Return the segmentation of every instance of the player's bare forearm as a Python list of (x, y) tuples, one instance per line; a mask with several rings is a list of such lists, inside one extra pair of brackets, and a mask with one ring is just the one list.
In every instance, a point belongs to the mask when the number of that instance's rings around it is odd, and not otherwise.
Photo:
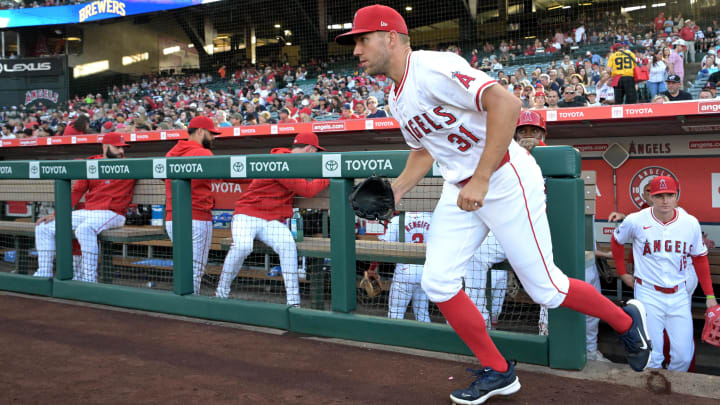
[(507, 151), (514, 134), (521, 107), (521, 103), (519, 99), (508, 92), (501, 86), (494, 85), (485, 90), (482, 97), (483, 108), (487, 113), (486, 143), (482, 154), (472, 177), (459, 193), (457, 203), (458, 207), (467, 211), (473, 211), (483, 206), (485, 197), (488, 191), (490, 177), (497, 168)]
[(488, 87), (484, 92), (482, 98), (483, 108), (487, 113), (486, 143), (478, 165), (472, 178), (478, 177), (489, 180), (503, 158), (514, 135), (516, 126), (522, 105), (519, 99), (507, 91), (501, 86), (496, 85)]
[(423, 149), (421, 150), (414, 150), (409, 153), (405, 168), (397, 179), (392, 183), (392, 187), (396, 205), (402, 196), (414, 187), (432, 168), (434, 162), (433, 158), (427, 150)]

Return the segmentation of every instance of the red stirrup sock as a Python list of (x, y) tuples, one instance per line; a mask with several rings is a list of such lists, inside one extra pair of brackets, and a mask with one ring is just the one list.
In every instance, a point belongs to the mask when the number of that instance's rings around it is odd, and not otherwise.
[(451, 300), (436, 304), (446, 319), (462, 340), (466, 343), (483, 367), (489, 367), (501, 373), (507, 371), (508, 367), (508, 363), (498, 350), (492, 341), (487, 331), (485, 322), (481, 313), (462, 289)]
[(619, 333), (624, 333), (628, 331), (632, 324), (632, 319), (622, 308), (616, 305), (597, 291), (592, 285), (580, 280), (569, 278), (569, 289), (566, 297), (561, 306), (598, 318), (606, 322)]

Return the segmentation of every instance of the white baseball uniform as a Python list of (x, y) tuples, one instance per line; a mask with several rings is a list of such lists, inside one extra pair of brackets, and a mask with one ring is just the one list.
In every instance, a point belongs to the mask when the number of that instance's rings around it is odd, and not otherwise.
[[(192, 237), (193, 259), (193, 293), (197, 295), (200, 291), (202, 278), (204, 274), (208, 260), (212, 240), (213, 222), (209, 221), (198, 220), (192, 219)], [(166, 231), (171, 241), (173, 241), (173, 221), (166, 221), (165, 224)]]
[[(494, 264), (502, 262), (506, 259), (505, 253), (502, 247), (497, 240), (491, 231), (470, 260), (470, 265), (465, 277), (465, 291), (481, 312), (488, 327), (492, 327), (497, 324), (499, 316), (502, 310), (507, 286), (507, 270), (489, 270)], [(491, 282), (491, 295), (488, 309), (486, 288), (487, 284), (488, 271), (490, 272)]]
[(216, 296), (222, 298), (228, 298), (233, 280), (235, 279), (245, 259), (253, 250), (253, 242), (256, 238), (271, 247), (279, 256), (287, 297), (287, 305), (300, 306), (298, 263), (296, 243), (289, 228), (282, 222), (275, 220), (269, 221), (265, 219), (242, 214), (235, 214), (232, 219), (231, 230), (233, 241), (231, 248), (225, 259), (219, 283), (216, 292)]
[(644, 303), (647, 313), (647, 328), (650, 339), (654, 342), (649, 367), (660, 368), (663, 360), (663, 328), (667, 331), (671, 344), (670, 353), (671, 359), (668, 369), (673, 370), (687, 371), (694, 351), (692, 315), (691, 315), (687, 282), (689, 275), (688, 265), (693, 257), (707, 254), (707, 249), (703, 242), (699, 223), (695, 217), (680, 209), (675, 209), (674, 217), (664, 224), (654, 216), (652, 208), (647, 208), (629, 215), (615, 230), (613, 236), (619, 244), (632, 242), (635, 280), (635, 298)]
[[(390, 289), (388, 318), (403, 319), (409, 302), (412, 301), (415, 319), (422, 322), (430, 322), (428, 307), (428, 299), (420, 284), (423, 270), (423, 265), (397, 263), (393, 276), (393, 281)], [(405, 243), (425, 243), (429, 231), (432, 214), (424, 212), (406, 212), (405, 217), (405, 223), (403, 228)], [(388, 226), (384, 235), (379, 235), (378, 239), (389, 242), (399, 242), (399, 216), (394, 216)]]
[[(97, 268), (99, 253), (97, 235), (105, 230), (124, 226), (126, 217), (110, 210), (91, 210), (81, 209), (72, 212), (71, 225), (75, 235), (82, 248), (82, 254), (79, 266), (76, 266), (78, 260), (73, 259), (74, 280), (97, 283)], [(35, 227), (35, 237), (38, 254), (38, 270), (33, 274), (37, 277), (53, 277), (53, 260), (55, 252), (55, 237), (56, 229), (54, 219), (53, 221), (40, 224)]]
[(471, 212), (464, 211), (457, 206), (457, 199), (462, 187), (461, 183), (473, 175), (484, 149), (487, 114), (481, 107), (482, 91), (497, 83), (484, 73), (471, 68), (463, 58), (455, 54), (429, 51), (414, 51), (409, 53), (405, 72), (402, 79), (390, 92), (389, 103), (393, 115), (400, 124), (406, 143), (414, 150), (426, 149), (438, 164), (445, 182), (441, 196), (433, 214), (433, 224), (428, 237), (427, 257), (422, 279), (422, 287), (432, 302), (445, 302), (456, 296), (462, 288), (462, 281), (470, 260), (491, 229), (505, 250), (507, 257), (522, 284), (535, 302), (554, 308), (563, 303), (569, 288), (569, 278), (554, 265), (541, 170), (529, 153), (515, 142), (511, 142), (503, 164), (491, 176), (483, 207)]

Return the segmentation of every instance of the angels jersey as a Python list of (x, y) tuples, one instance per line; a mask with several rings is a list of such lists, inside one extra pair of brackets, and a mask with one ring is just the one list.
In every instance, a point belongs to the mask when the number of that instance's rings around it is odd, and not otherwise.
[[(428, 212), (407, 212), (405, 215), (405, 223), (403, 227), (404, 239), (406, 243), (426, 243), (427, 237), (429, 230), (432, 214)], [(399, 216), (392, 217), (392, 219), (385, 233), (377, 238), (387, 242), (395, 242), (399, 241)], [(413, 265), (398, 263), (396, 266), (396, 272), (405, 272), (410, 269), (412, 274), (410, 278), (417, 279), (415, 282), (420, 282), (420, 276), (422, 272), (423, 265)], [(410, 280), (402, 280), (405, 282), (411, 282)]]
[(634, 276), (652, 284), (663, 287), (671, 288), (686, 281), (691, 264), (691, 256), (698, 256), (705, 255), (708, 251), (702, 239), (701, 229), (697, 219), (682, 209), (675, 209), (674, 217), (668, 222), (664, 224), (654, 216), (652, 208), (647, 208), (635, 213), (631, 214), (614, 230), (614, 237), (617, 242), (622, 244), (632, 242), (633, 246)]
[(406, 69), (400, 82), (392, 86), (389, 98), (389, 104), (393, 117), (397, 119), (406, 143), (414, 150), (426, 149), (438, 164), (444, 179), (453, 184), (460, 182), (472, 176), (476, 168), (485, 146), (487, 113), (482, 110), (481, 99), (484, 90), (497, 83), (485, 73), (471, 67), (465, 59), (453, 53), (428, 51), (411, 51), (407, 57)]

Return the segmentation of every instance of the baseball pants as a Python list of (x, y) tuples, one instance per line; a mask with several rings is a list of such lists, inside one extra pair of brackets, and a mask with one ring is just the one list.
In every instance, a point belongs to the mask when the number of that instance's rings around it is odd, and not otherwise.
[(428, 299), (420, 284), (422, 275), (423, 265), (411, 265), (398, 263), (395, 269), (389, 295), (389, 304), (388, 317), (394, 319), (403, 319), (408, 305), (412, 300), (412, 308), (416, 320), (422, 322), (430, 322), (428, 306)]
[(245, 259), (253, 251), (253, 242), (256, 238), (268, 245), (279, 255), (281, 268), (287, 296), (287, 305), (300, 306), (298, 271), (297, 248), (290, 229), (282, 223), (276, 220), (271, 221), (241, 214), (235, 214), (232, 219), (231, 230), (233, 242), (225, 259), (218, 287), (215, 296), (222, 298), (228, 298), (232, 283), (239, 271)]
[[(97, 283), (98, 246), (97, 235), (105, 230), (123, 226), (125, 222), (125, 217), (109, 210), (83, 210), (72, 211), (71, 227), (81, 247), (82, 257), (80, 266), (74, 268), (74, 275), (72, 279), (89, 282)], [(36, 248), (38, 252), (38, 270), (33, 274), (37, 277), (53, 277), (53, 261), (56, 247), (55, 242), (56, 227), (54, 220), (36, 226), (35, 231)]]
[[(586, 315), (586, 350), (589, 352), (593, 352), (597, 351), (597, 340), (599, 325), (599, 318)], [(589, 284), (593, 286), (596, 290), (600, 291), (601, 287), (598, 273), (596, 265), (594, 263), (585, 269), (585, 281)]]
[(687, 371), (691, 363), (694, 351), (693, 330), (692, 316), (690, 306), (690, 298), (685, 283), (680, 284), (676, 293), (668, 294), (657, 291), (648, 283), (638, 284), (636, 281), (634, 290), (635, 298), (644, 304), (647, 314), (647, 328), (649, 337), (653, 343), (650, 362), (648, 367), (655, 368), (662, 368), (664, 343), (663, 330), (667, 332), (670, 343), (670, 363), (667, 368), (676, 371)]
[(531, 298), (537, 303), (555, 308), (562, 304), (569, 288), (569, 278), (554, 264), (550, 234), (546, 211), (544, 184), (540, 168), (526, 150), (512, 141), (510, 148), (511, 161), (501, 167), (492, 175), (483, 208), (470, 212), (461, 210), (457, 205), (457, 198), (461, 187), (446, 182), (434, 213), (427, 244), (426, 262), (421, 285), (432, 302), (445, 302), (454, 297), (462, 288), (462, 282), (470, 261), (490, 230), (495, 234), (518, 278)]
[[(465, 290), (468, 296), (478, 308), (482, 314), (487, 326), (491, 326), (496, 323), (501, 312), (507, 287), (507, 279), (508, 275), (506, 270), (491, 270), (492, 265), (503, 261), (506, 259), (504, 251), (497, 240), (491, 232), (488, 235), (471, 259), (469, 268), (465, 277)], [(488, 309), (487, 284), (488, 271), (490, 275), (491, 286), (489, 307)]]
[[(212, 234), (213, 226), (212, 221), (208, 221), (192, 220), (192, 237), (193, 259), (193, 292), (196, 296), (199, 293), (203, 276), (207, 265), (212, 238)], [(166, 221), (165, 225), (169, 238), (173, 241), (173, 221)]]

